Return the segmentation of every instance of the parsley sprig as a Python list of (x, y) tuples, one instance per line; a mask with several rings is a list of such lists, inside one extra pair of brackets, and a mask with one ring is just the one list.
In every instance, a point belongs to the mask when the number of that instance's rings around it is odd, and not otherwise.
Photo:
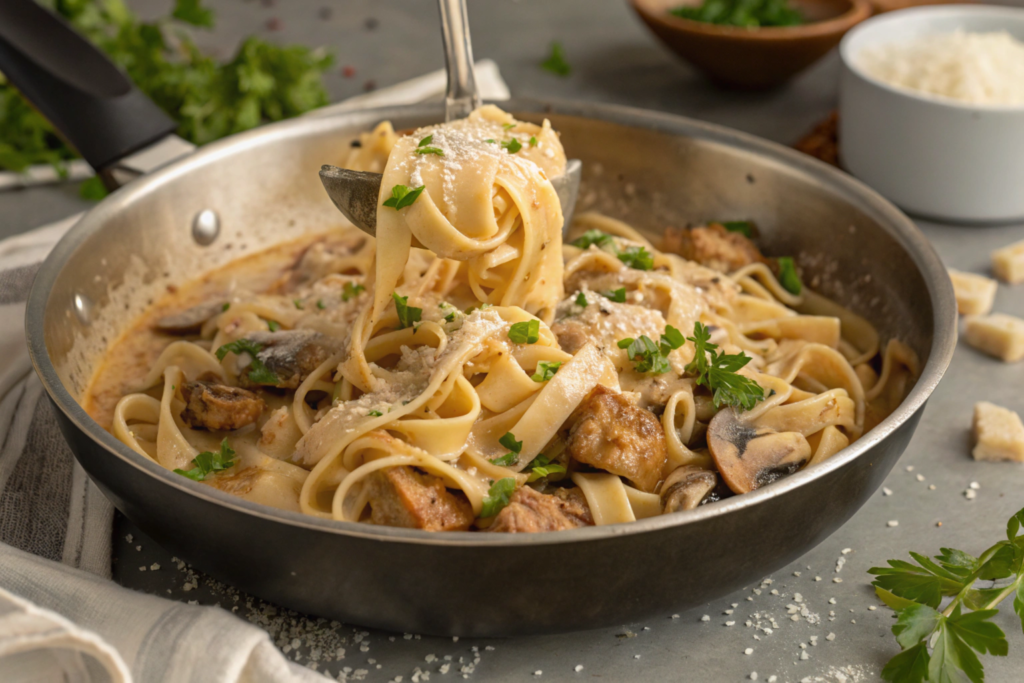
[(279, 377), (264, 364), (257, 354), (262, 350), (263, 345), (248, 339), (244, 338), (223, 345), (216, 350), (216, 357), (222, 361), (229, 351), (239, 356), (247, 354), (252, 358), (249, 367), (248, 379), (255, 384), (268, 385), (277, 385), (280, 381)]
[(391, 191), (391, 197), (383, 202), (383, 206), (393, 208), (397, 210), (407, 207), (413, 204), (422, 192), (425, 186), (421, 186), (410, 190), (407, 186), (399, 184), (394, 186)]
[(392, 296), (395, 302), (399, 323), (398, 329), (404, 329), (412, 326), (421, 320), (422, 308), (413, 307), (408, 305), (408, 296), (399, 296), (397, 292), (393, 292)]
[(516, 486), (516, 479), (513, 477), (507, 477), (494, 482), (490, 487), (487, 496), (483, 499), (483, 503), (480, 515), (483, 518), (492, 517), (497, 514), (509, 504), (511, 495), (514, 493)]
[(219, 453), (205, 451), (200, 453), (191, 461), (194, 467), (188, 471), (181, 469), (175, 469), (174, 472), (197, 481), (204, 481), (206, 477), (214, 472), (228, 469), (234, 465), (235, 451), (228, 445), (228, 439), (224, 438), (220, 445)]
[(626, 349), (628, 358), (633, 362), (635, 370), (640, 373), (662, 374), (672, 369), (667, 357), (671, 351), (680, 347), (685, 343), (682, 333), (675, 328), (669, 325), (657, 344), (646, 335), (641, 335), (638, 339), (628, 338), (620, 340), (617, 344), (619, 348)]
[(517, 441), (511, 432), (508, 432), (499, 439), (499, 444), (509, 449), (509, 452), (502, 456), (490, 460), (491, 463), (501, 466), (508, 466), (515, 465), (519, 460), (519, 455), (522, 451), (523, 441)]
[[(932, 559), (914, 552), (909, 553), (916, 563), (899, 560), (888, 560), (888, 567), (874, 567), (868, 571), (877, 577), (873, 582), (878, 597), (896, 613), (897, 622), (891, 629), (903, 651), (891, 659), (882, 671), (882, 678), (893, 683), (912, 683), (958, 681), (984, 682), (984, 671), (977, 654), (1008, 655), (1008, 644), (1004, 633), (992, 620), (999, 611), (995, 607), (1013, 595), (1013, 608), (1024, 623), (1024, 508), (1008, 520), (1006, 531), (1007, 540), (999, 541), (977, 557), (959, 550), (944, 548)], [(939, 610), (943, 597), (953, 596), (943, 610)], [(975, 587), (979, 580), (993, 583), (986, 588)]]
[(361, 284), (354, 284), (351, 282), (346, 282), (343, 287), (342, 296), (342, 301), (347, 302), (358, 295), (365, 290), (365, 286)]
[(751, 358), (744, 353), (728, 354), (716, 352), (718, 345), (710, 343), (711, 334), (707, 327), (697, 321), (694, 326), (694, 336), (686, 338), (695, 344), (695, 355), (692, 361), (686, 366), (685, 370), (696, 377), (697, 384), (704, 386), (713, 392), (713, 402), (716, 407), (727, 405), (749, 410), (765, 397), (763, 388), (750, 378), (740, 375), (737, 371), (749, 363)]
[(433, 139), (433, 135), (429, 135), (420, 140), (414, 153), (421, 155), (426, 154), (431, 154), (443, 157), (445, 153), (440, 148), (431, 146), (430, 145)]

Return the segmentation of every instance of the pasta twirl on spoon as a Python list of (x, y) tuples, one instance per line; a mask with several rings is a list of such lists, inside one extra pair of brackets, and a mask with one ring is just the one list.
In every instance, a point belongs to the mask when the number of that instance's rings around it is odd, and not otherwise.
[(112, 347), (86, 398), (88, 411), (133, 450), (194, 480), (260, 503), (340, 520), (435, 530), (549, 531), (623, 522), (684, 510), (763, 486), (836, 453), (896, 408), (916, 376), (917, 360), (906, 346), (892, 339), (881, 353), (878, 335), (868, 322), (802, 286), (792, 260), (765, 258), (749, 239), (750, 225), (736, 223), (667, 230), (660, 250), (623, 222), (592, 213), (576, 216), (571, 243), (562, 244), (562, 212), (549, 179), (564, 173), (566, 156), (552, 126), (521, 122), (490, 105), (464, 119), (398, 136), (387, 122), (363, 136), (347, 164), (356, 170), (383, 171), (375, 242), (350, 228), (321, 233), (241, 260), (184, 287), (158, 304)]

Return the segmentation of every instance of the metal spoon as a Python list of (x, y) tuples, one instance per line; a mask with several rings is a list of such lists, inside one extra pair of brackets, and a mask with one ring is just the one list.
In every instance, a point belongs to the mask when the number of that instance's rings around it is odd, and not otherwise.
[[(446, 121), (465, 117), (481, 104), (475, 81), (472, 51), (465, 0), (439, 0), (439, 5), (448, 79), (445, 101)], [(381, 174), (354, 171), (324, 164), (319, 173), (324, 187), (335, 206), (358, 228), (375, 237), (377, 206), (382, 178)], [(551, 180), (559, 198), (564, 218), (563, 234), (570, 224), (579, 188), (582, 166), (580, 160), (568, 160), (564, 174)]]

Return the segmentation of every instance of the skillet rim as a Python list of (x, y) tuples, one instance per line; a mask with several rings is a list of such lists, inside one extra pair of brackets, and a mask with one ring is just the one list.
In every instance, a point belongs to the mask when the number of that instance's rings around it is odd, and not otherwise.
[(766, 487), (689, 511), (606, 526), (586, 527), (552, 533), (528, 534), (489, 534), (462, 532), (432, 532), (326, 519), (256, 504), (185, 478), (132, 451), (94, 421), (64, 387), (46, 350), (44, 333), (46, 309), (54, 282), (80, 245), (105, 226), (106, 218), (140, 195), (159, 191), (162, 185), (198, 166), (209, 164), (254, 144), (304, 137), (310, 129), (329, 131), (336, 127), (335, 120), (343, 116), (352, 125), (370, 126), (382, 120), (403, 117), (443, 118), (443, 104), (396, 105), (278, 122), (217, 141), (114, 192), (84, 215), (55, 246), (38, 270), (27, 301), (25, 324), (30, 360), (50, 399), (77, 429), (124, 464), (200, 500), (268, 521), (330, 534), (386, 542), (459, 547), (503, 547), (542, 546), (604, 540), (624, 535), (652, 533), (728, 514), (786, 494), (853, 463), (890, 436), (922, 409), (951, 361), (957, 338), (957, 314), (951, 281), (936, 251), (913, 221), (882, 196), (859, 181), (828, 164), (777, 143), (719, 125), (677, 115), (618, 105), (551, 99), (515, 98), (494, 103), (509, 111), (574, 116), (709, 141), (751, 153), (831, 188), (876, 221), (911, 258), (925, 283), (933, 309), (933, 333), (928, 358), (911, 392), (890, 415), (852, 444), (824, 462), (777, 481)]

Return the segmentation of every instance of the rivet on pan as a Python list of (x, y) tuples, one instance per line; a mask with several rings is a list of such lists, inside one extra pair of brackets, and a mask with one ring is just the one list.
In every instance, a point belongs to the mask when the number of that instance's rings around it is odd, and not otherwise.
[(91, 325), (92, 301), (85, 295), (79, 293), (74, 295), (73, 302), (73, 306), (77, 319), (84, 325)]
[(220, 231), (220, 220), (218, 214), (214, 211), (210, 209), (205, 209), (197, 213), (193, 221), (192, 230), (193, 237), (197, 243), (203, 246), (208, 246), (214, 242), (218, 236)]

